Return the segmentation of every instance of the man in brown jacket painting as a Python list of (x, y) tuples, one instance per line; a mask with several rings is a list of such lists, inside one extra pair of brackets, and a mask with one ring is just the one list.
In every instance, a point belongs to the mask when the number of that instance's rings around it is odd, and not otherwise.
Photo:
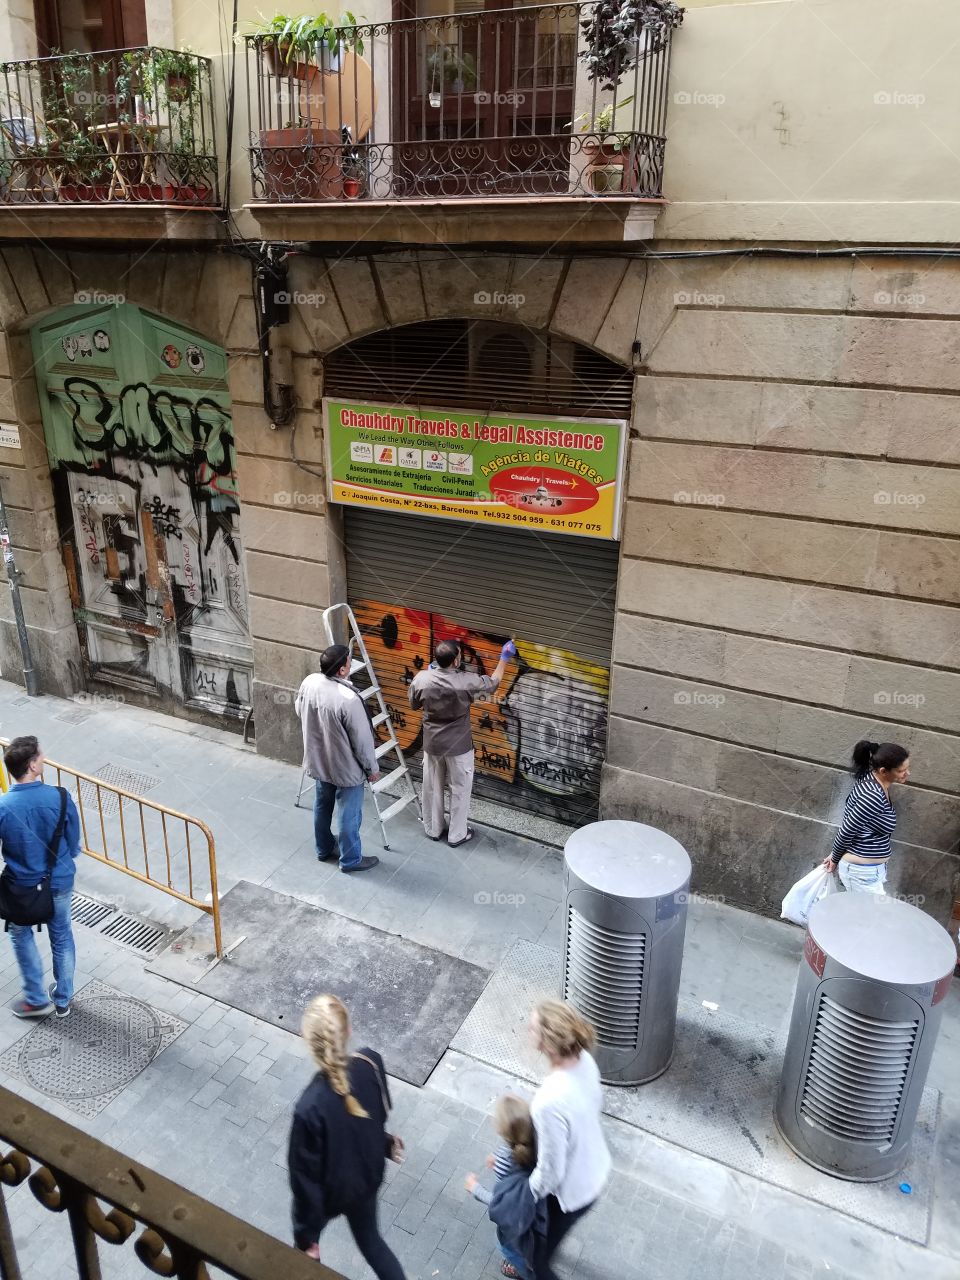
[[(463, 671), (461, 646), (456, 640), (443, 640), (435, 648), (435, 663), (415, 677), (408, 690), (411, 707), (423, 711), (423, 820), (426, 834), (435, 841), (446, 835), (449, 847), (456, 847), (473, 839), (474, 832), (467, 826), (474, 771), (474, 751), (470, 719), (470, 707), (476, 696), (493, 692), (502, 680), (507, 662), (518, 651), (511, 640), (503, 646), (499, 663), (490, 677)], [(444, 790), (448, 785), (450, 790), (449, 828), (444, 830)]]

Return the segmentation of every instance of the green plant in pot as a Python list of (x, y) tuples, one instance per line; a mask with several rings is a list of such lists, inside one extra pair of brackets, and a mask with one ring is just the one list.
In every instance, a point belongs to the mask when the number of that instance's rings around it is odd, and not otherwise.
[(111, 165), (105, 149), (95, 130), (102, 119), (103, 109), (100, 105), (102, 86), (97, 78), (98, 70), (87, 56), (73, 51), (54, 60), (50, 73), (41, 80), (40, 94), (44, 127), (32, 149), (48, 174), (55, 179), (60, 199), (86, 201), (105, 198), (104, 185), (111, 177)]
[(277, 14), (268, 19), (261, 16), (258, 21), (251, 23), (246, 34), (252, 41), (275, 75), (303, 79), (312, 58), (322, 66), (336, 57), (340, 47), (347, 47), (362, 56), (363, 46), (357, 16), (346, 10), (338, 20), (325, 13), (295, 16)]
[(195, 93), (199, 80), (200, 65), (198, 59), (187, 46), (179, 50), (150, 49), (144, 66), (146, 86), (160, 103), (184, 103)]
[(617, 132), (613, 130), (615, 112), (632, 104), (635, 98), (631, 95), (614, 103), (608, 103), (594, 115), (589, 112), (582, 113), (570, 124), (579, 126), (581, 133), (590, 135), (582, 144), (582, 152), (590, 157), (599, 154), (609, 159), (622, 158), (623, 152), (628, 149), (631, 139), (631, 131)]
[(585, 173), (594, 192), (623, 191), (625, 167), (634, 147), (636, 135), (632, 130), (618, 132), (614, 128), (616, 112), (633, 104), (634, 98), (630, 96), (608, 103), (594, 114), (586, 112), (575, 118), (570, 125), (580, 125), (580, 133), (587, 134), (582, 143), (582, 152), (590, 161)]

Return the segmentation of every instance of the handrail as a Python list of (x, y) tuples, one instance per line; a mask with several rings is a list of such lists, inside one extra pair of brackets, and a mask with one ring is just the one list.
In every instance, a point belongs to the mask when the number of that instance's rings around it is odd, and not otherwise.
[(661, 198), (672, 23), (657, 28), (640, 21), (613, 86), (605, 88), (608, 72), (591, 77), (587, 30), (598, 13), (597, 0), (569, 0), (559, 3), (331, 25), (320, 39), (286, 43), (277, 35), (261, 32), (244, 37), (249, 139), (254, 201), (308, 203), (345, 200), (412, 200), (524, 196)]
[[(222, 959), (223, 949), (214, 836), (208, 826), (201, 820), (45, 757), (45, 765), (57, 771), (57, 785), (63, 785), (64, 774), (74, 779), (74, 799), (78, 809), (82, 837), (81, 848), (85, 854), (211, 916), (217, 957)], [(210, 902), (198, 897), (194, 891), (193, 856), (190, 835), (192, 825), (206, 840), (210, 890)], [(168, 819), (183, 823), (186, 846), (187, 892), (174, 886)], [(159, 814), (166, 879), (159, 879), (151, 874), (149, 845), (144, 810)], [(125, 799), (138, 807), (139, 831), (144, 871), (131, 867), (124, 810)], [(122, 862), (108, 852), (108, 830), (103, 804), (103, 792), (117, 796)], [(102, 850), (91, 847), (83, 791), (84, 785), (94, 787), (96, 794), (96, 812), (103, 846)], [(9, 785), (6, 770), (0, 760), (0, 791), (7, 792)], [(8, 740), (0, 737), (0, 747), (8, 746)]]
[[(209, 1280), (208, 1262), (237, 1280), (344, 1280), (342, 1275), (236, 1217), (6, 1089), (0, 1087), (0, 1139), (14, 1148), (0, 1156), (0, 1273), (8, 1280), (23, 1280), (2, 1186), (17, 1187), (25, 1181), (43, 1207), (68, 1216), (78, 1276), (85, 1280), (102, 1280), (97, 1241), (121, 1246), (140, 1228), (133, 1247), (146, 1272), (192, 1280)], [(105, 1213), (99, 1201), (111, 1206)]]

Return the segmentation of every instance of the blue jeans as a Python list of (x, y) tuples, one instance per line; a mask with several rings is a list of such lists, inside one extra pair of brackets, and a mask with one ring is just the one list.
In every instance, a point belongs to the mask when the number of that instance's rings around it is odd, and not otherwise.
[(882, 864), (858, 864), (841, 861), (838, 868), (840, 879), (846, 891), (864, 893), (880, 896), (886, 896), (884, 886), (886, 879), (886, 866)]
[[(335, 845), (339, 843), (339, 862), (342, 869), (356, 866), (361, 860), (360, 826), (362, 817), (364, 785), (338, 787), (331, 783), (317, 780), (314, 810), (314, 821), (316, 852), (319, 857), (327, 857), (333, 852)], [(331, 825), (335, 804), (339, 807), (339, 838), (335, 840), (332, 832)]]
[[(72, 888), (53, 893), (54, 917), (46, 924), (52, 953), (53, 972), (56, 983), (54, 1001), (60, 1007), (67, 1007), (73, 998), (76, 954), (70, 912)], [(22, 978), (24, 998), (29, 1005), (41, 1006), (48, 1004), (48, 994), (43, 982), (43, 966), (37, 945), (35, 927), (11, 925), (8, 929)]]
[(531, 1274), (528, 1264), (523, 1256), (516, 1248), (506, 1241), (498, 1227), (497, 1234), (500, 1251), (505, 1261), (513, 1266), (521, 1277), (528, 1278)]

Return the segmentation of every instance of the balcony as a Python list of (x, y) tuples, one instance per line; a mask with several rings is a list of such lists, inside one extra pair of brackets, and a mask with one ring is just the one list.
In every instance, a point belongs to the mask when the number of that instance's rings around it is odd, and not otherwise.
[[(188, 1280), (209, 1280), (210, 1273), (246, 1280), (283, 1276), (285, 1280), (345, 1280), (339, 1273), (269, 1236), (4, 1088), (0, 1092), (0, 1276), (15, 1280), (27, 1274), (18, 1261), (22, 1244), (34, 1229), (40, 1235), (41, 1245), (31, 1236), (34, 1257), (42, 1250), (47, 1274), (96, 1280), (105, 1275), (132, 1274), (175, 1276)], [(39, 1226), (20, 1200), (3, 1189), (16, 1189), (25, 1183), (41, 1206), (69, 1220), (69, 1233), (63, 1225)]]
[(320, 42), (281, 43), (266, 34), (246, 37), (253, 202), (248, 206), (268, 238), (413, 243), (470, 241), (611, 242), (648, 237), (661, 204), (671, 29), (638, 28), (615, 78), (590, 78), (588, 32), (596, 7), (591, 3), (528, 6), (331, 28)]
[(15, 235), (98, 237), (106, 233), (120, 238), (213, 236), (217, 231), (217, 219), (210, 215), (219, 203), (210, 60), (186, 52), (147, 47), (0, 63), (0, 233)]

